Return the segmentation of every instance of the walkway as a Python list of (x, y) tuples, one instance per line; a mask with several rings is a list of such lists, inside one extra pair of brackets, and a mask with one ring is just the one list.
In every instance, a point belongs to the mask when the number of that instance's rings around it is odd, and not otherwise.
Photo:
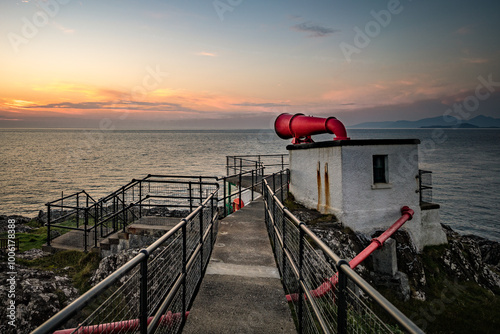
[(257, 200), (231, 215), (221, 220), (219, 232), (214, 250), (204, 278), (187, 320), (183, 333), (295, 333), (296, 331), (285, 296), (273, 255), (264, 220), (264, 204), (262, 200)]

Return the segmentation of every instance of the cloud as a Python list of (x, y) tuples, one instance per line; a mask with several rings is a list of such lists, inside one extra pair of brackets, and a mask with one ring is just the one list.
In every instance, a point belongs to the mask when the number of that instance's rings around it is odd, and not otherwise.
[(271, 103), (256, 103), (248, 102), (245, 102), (241, 103), (232, 104), (233, 106), (237, 106), (256, 107), (282, 107), (289, 106), (289, 104)]
[(307, 37), (325, 37), (327, 36), (342, 31), (340, 30), (314, 24), (310, 22), (304, 22), (295, 25), (291, 27), (291, 29), (296, 31), (309, 33), (311, 34)]
[(462, 35), (468, 35), (472, 33), (472, 27), (469, 25), (465, 26), (464, 26), (455, 31), (455, 34)]
[(61, 31), (65, 34), (73, 34), (75, 31), (76, 30), (65, 27), (62, 25), (54, 21), (51, 21), (50, 24), (57, 29)]
[(69, 102), (55, 103), (40, 105), (32, 105), (25, 108), (32, 109), (61, 109), (84, 110), (127, 110), (150, 111), (195, 111), (192, 109), (184, 107), (180, 104), (175, 103), (159, 102), (129, 101), (127, 100), (115, 100), (117, 101), (94, 102), (83, 102), (75, 103)]
[(204, 51), (196, 53), (196, 55), (203, 56), (213, 57), (217, 57), (217, 54), (216, 53), (206, 52), (202, 52)]
[(483, 58), (462, 58), (462, 60), (464, 63), (475, 64), (484, 64), (489, 62), (489, 59)]

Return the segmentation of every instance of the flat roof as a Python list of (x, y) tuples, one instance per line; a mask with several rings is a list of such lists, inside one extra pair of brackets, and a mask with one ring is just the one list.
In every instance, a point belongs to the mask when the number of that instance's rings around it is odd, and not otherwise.
[(317, 142), (312, 143), (296, 144), (287, 145), (286, 150), (292, 150), (309, 149), (316, 148), (334, 147), (343, 146), (363, 146), (386, 145), (418, 145), (421, 141), (418, 139), (354, 139), (352, 140), (336, 140)]

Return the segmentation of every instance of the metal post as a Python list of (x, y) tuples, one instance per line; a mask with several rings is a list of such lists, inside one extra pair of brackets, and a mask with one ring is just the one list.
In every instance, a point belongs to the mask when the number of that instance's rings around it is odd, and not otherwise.
[(62, 217), (64, 213), (64, 195), (62, 190), (61, 192), (61, 204), (60, 213)]
[(347, 284), (347, 275), (343, 271), (341, 267), (344, 263), (349, 266), (349, 263), (345, 260), (341, 260), (337, 265), (339, 277), (338, 286), (338, 312), (337, 327), (338, 333), (343, 334), (347, 333), (347, 300), (346, 296)]
[[(302, 286), (301, 282), (303, 281), (303, 268), (304, 246), (304, 236), (305, 238), (304, 232), (301, 227), (300, 225), (299, 227), (299, 265), (298, 263), (299, 269), (299, 286), (303, 287)], [(303, 299), (304, 292), (302, 288), (300, 290), (298, 304), (299, 302), (298, 309), (298, 332), (301, 333), (303, 332), (303, 309), (304, 297)]]
[(98, 241), (97, 243), (98, 237), (98, 230), (97, 226), (98, 222), (98, 211), (97, 202), (94, 206), (94, 247), (98, 248), (97, 247)]
[(199, 242), (201, 246), (200, 251), (200, 277), (203, 277), (204, 260), (203, 253), (203, 231), (203, 219), (204, 207), (202, 207), (202, 208), (199, 212)]
[(272, 183), (273, 185), (272, 190), (275, 194), (276, 190), (275, 179), (275, 173), (273, 173), (272, 176)]
[(140, 180), (139, 183), (139, 204), (140, 202), (139, 207), (139, 218), (142, 218), (142, 180)]
[(240, 200), (240, 206), (241, 208), (241, 204), (242, 200), (241, 198), (242, 182), (242, 177), (241, 170), (240, 168), (239, 181), (239, 191), (238, 196)]
[(190, 212), (194, 211), (193, 210), (192, 195), (192, 184), (190, 180), (189, 182), (189, 202)]
[(251, 174), (251, 200), (254, 201), (254, 174), (255, 170), (252, 169)]
[(227, 194), (226, 187), (226, 177), (223, 177), (223, 207), (224, 217), (227, 216), (228, 207), (226, 201)]
[(50, 232), (51, 232), (50, 228), (51, 220), (51, 211), (50, 204), (47, 204), (47, 245), (50, 246), (51, 242)]
[(203, 196), (202, 192), (203, 192), (202, 182), (202, 178), (200, 175), (199, 180), (199, 200), (200, 200), (199, 204), (200, 206), (203, 202)]
[(281, 156), (281, 170), (285, 169), (284, 168), (284, 159), (282, 154)]
[(187, 222), (186, 220), (183, 221), (182, 232), (182, 272), (184, 279), (183, 278), (182, 289), (182, 311), (183, 323), (186, 319), (185, 320), (185, 315), (187, 308), (187, 304), (186, 297), (187, 293), (186, 280), (187, 273), (186, 269), (187, 263), (187, 232), (186, 228)]
[(77, 209), (76, 210), (76, 227), (79, 228), (79, 193), (77, 193), (76, 201), (76, 205)]
[(84, 252), (87, 252), (88, 234), (88, 229), (87, 231), (88, 225), (88, 207), (85, 208), (84, 221)]
[(230, 174), (229, 169), (230, 171), (229, 162), (229, 156), (226, 156), (226, 175), (229, 176)]
[(143, 251), (146, 255), (146, 256), (141, 263), (140, 272), (141, 270), (140, 278), (141, 276), (140, 287), (140, 313), (139, 317), (140, 325), (140, 334), (147, 334), (148, 318), (148, 272), (147, 267), (148, 259), (148, 255), (147, 251)]
[(281, 170), (280, 173), (280, 195), (281, 203), (283, 204), (284, 199), (283, 180), (283, 170)]
[(122, 202), (123, 218), (123, 232), (125, 232), (125, 228), (127, 223), (127, 213), (125, 209), (126, 204), (125, 203), (125, 187), (122, 187)]
[(211, 247), (210, 248), (212, 249), (214, 241), (214, 224), (215, 226), (214, 217), (214, 197), (212, 193), (211, 202), (210, 200), (211, 210), (211, 216), (210, 220), (211, 226), (211, 236), (210, 243)]
[(282, 258), (282, 273), (284, 278), (286, 274), (286, 251), (287, 247), (286, 232), (286, 219), (283, 211), (282, 213), (282, 239), (283, 243)]

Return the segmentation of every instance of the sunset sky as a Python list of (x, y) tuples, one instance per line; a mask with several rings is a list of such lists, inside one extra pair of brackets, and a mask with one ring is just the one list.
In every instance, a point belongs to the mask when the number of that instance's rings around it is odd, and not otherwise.
[(140, 129), (237, 128), (269, 128), (276, 115), (284, 112), (337, 117), (348, 125), (377, 120), (415, 120), (447, 114), (467, 119), (481, 114), (500, 118), (500, 2), (460, 0), (431, 1), (417, 0), (390, 1), (286, 0), (80, 0), (7, 0), (0, 3), (0, 127), (58, 127)]

